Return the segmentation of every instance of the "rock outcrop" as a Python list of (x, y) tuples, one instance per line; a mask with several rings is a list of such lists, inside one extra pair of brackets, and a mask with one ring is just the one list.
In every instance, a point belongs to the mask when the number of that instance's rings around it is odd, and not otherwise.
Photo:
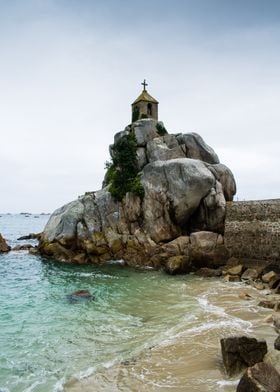
[(251, 366), (255, 365), (257, 363), (262, 361), (264, 357), (267, 352), (267, 343), (263, 340), (258, 341), (258, 340), (252, 337), (242, 336), (235, 336), (221, 339), (221, 344), (223, 361), (227, 374), (230, 376), (237, 374), (245, 368)]
[[(215, 152), (196, 133), (182, 134), (171, 134), (163, 133), (164, 125), (152, 119), (142, 119), (130, 125), (123, 131), (116, 134), (114, 140), (115, 145), (121, 138), (132, 134), (137, 142), (136, 164), (139, 170), (141, 186), (144, 190), (144, 198), (127, 191), (121, 201), (114, 199), (110, 192), (110, 180), (105, 176), (103, 189), (95, 192), (88, 192), (78, 199), (56, 210), (51, 216), (39, 240), (39, 252), (67, 262), (85, 263), (87, 262), (102, 263), (112, 259), (123, 259), (130, 265), (147, 265), (156, 268), (164, 267), (171, 273), (187, 271), (191, 268), (207, 267), (211, 268), (219, 266), (226, 260), (228, 255), (223, 243), (224, 218), (226, 201), (232, 200), (236, 190), (234, 178), (230, 170), (220, 162)], [(111, 157), (116, 153), (114, 147), (110, 146)]]
[(9, 247), (5, 240), (0, 233), (0, 253), (4, 253), (9, 251), (11, 249), (10, 246)]
[(274, 367), (266, 363), (262, 362), (248, 368), (242, 377), (237, 387), (237, 392), (280, 392), (280, 376)]

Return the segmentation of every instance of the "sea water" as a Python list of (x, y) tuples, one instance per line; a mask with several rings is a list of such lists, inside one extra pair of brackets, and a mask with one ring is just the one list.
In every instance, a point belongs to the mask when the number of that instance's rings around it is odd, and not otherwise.
[[(227, 285), (216, 279), (204, 280), (193, 275), (179, 276), (170, 276), (158, 271), (130, 268), (118, 263), (110, 263), (104, 266), (63, 264), (40, 256), (31, 255), (26, 251), (13, 251), (0, 255), (0, 392), (47, 392), (64, 390), (99, 391), (123, 390), (127, 391), (164, 390), (205, 391), (210, 390), (233, 391), (235, 380), (227, 380), (219, 362), (219, 338), (228, 334), (252, 329), (257, 312), (255, 307), (244, 304), (242, 309), (235, 291), (238, 285)], [(17, 237), (33, 232), (41, 232), (49, 216), (39, 215), (1, 215), (0, 220), (0, 231), (11, 246), (27, 242), (35, 245), (36, 241), (17, 241)], [(93, 297), (89, 300), (69, 301), (69, 295), (77, 290), (89, 290)], [(205, 365), (192, 379), (185, 374), (196, 374), (205, 360)], [(88, 384), (83, 386), (81, 381), (89, 379)], [(118, 373), (118, 383), (115, 376), (116, 368)]]

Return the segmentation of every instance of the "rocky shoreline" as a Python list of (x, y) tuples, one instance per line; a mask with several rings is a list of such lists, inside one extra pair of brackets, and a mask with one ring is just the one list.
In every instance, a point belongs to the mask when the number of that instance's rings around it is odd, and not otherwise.
[[(268, 308), (259, 307), (259, 312), (255, 311), (257, 304), (263, 300), (270, 299), (275, 295), (269, 289), (258, 290), (252, 285), (247, 285), (244, 280), (244, 284), (228, 282), (223, 284), (222, 293), (219, 289), (215, 298), (212, 293), (207, 302), (216, 309), (224, 309), (233, 323), (235, 318), (244, 321), (244, 328), (237, 333), (227, 331), (228, 327), (219, 326), (203, 327), (201, 332), (191, 333), (187, 330), (183, 330), (168, 342), (147, 349), (137, 356), (107, 369), (100, 370), (91, 376), (80, 379), (74, 377), (65, 384), (65, 391), (73, 392), (90, 391), (103, 385), (104, 390), (115, 390), (122, 389), (127, 390), (132, 386), (139, 391), (150, 390), (155, 391), (167, 388), (164, 383), (169, 376), (171, 384), (168, 388), (175, 390), (183, 389), (190, 392), (195, 384), (200, 391), (221, 390), (234, 392), (240, 382), (238, 392), (249, 392), (248, 383), (240, 380), (249, 374), (251, 379), (258, 369), (265, 367), (264, 379), (278, 380), (279, 376), (274, 371), (280, 372), (280, 351), (275, 349), (273, 343), (276, 338), (276, 324), (272, 322), (280, 313)], [(218, 343), (220, 338), (232, 340), (229, 352), (230, 357), (233, 350), (236, 354), (231, 360), (231, 366), (240, 366), (239, 370), (232, 373), (226, 371), (222, 358), (222, 350)], [(210, 282), (210, 287), (219, 287), (219, 282), (224, 282), (224, 275), (219, 278), (203, 278), (196, 283), (206, 287)], [(252, 389), (253, 391), (264, 392), (278, 391), (278, 389), (269, 389), (264, 389), (262, 378), (258, 377), (258, 383), (261, 389)], [(194, 362), (191, 353), (195, 353), (197, 349), (201, 350)], [(235, 302), (232, 309), (228, 308), (230, 299)], [(249, 330), (245, 327), (247, 319), (251, 325)], [(159, 362), (164, 367), (160, 373)], [(252, 351), (249, 357), (248, 347)], [(209, 342), (209, 332), (212, 337)], [(140, 378), (144, 373), (146, 378)], [(251, 370), (258, 363), (262, 363)], [(242, 356), (247, 359), (242, 361)], [(207, 388), (207, 377), (209, 384)], [(238, 314), (235, 309), (239, 309)]]
[[(105, 176), (103, 189), (95, 192), (87, 192), (76, 200), (56, 210), (51, 216), (40, 238), (38, 249), (41, 254), (49, 256), (61, 261), (73, 263), (103, 263), (110, 260), (123, 259), (129, 265), (139, 265), (152, 267), (158, 269), (163, 268), (172, 273), (185, 272), (204, 266), (218, 266), (226, 262), (229, 256), (224, 244), (223, 236), (226, 202), (232, 200), (236, 190), (235, 180), (229, 168), (220, 163), (218, 156), (211, 147), (207, 145), (199, 135), (194, 133), (182, 134), (168, 134), (161, 122), (151, 119), (142, 119), (133, 123), (114, 136), (114, 144), (109, 147), (112, 161)], [(137, 172), (136, 178), (129, 178), (126, 168), (126, 161), (130, 162), (132, 176)], [(122, 184), (129, 190), (120, 199)], [(121, 175), (125, 170), (125, 180)], [(126, 183), (131, 183), (130, 189)]]
[[(51, 216), (43, 232), (22, 237), (21, 239), (39, 239), (38, 248), (28, 244), (18, 246), (12, 250), (29, 250), (30, 253), (43, 255), (65, 263), (85, 264), (87, 263), (102, 264), (112, 260), (124, 260), (125, 264), (135, 267), (151, 267), (157, 270), (161, 269), (171, 275), (193, 273), (203, 277), (221, 277), (228, 282), (244, 282), (263, 292), (267, 292), (267, 299), (259, 302), (259, 306), (274, 310), (269, 322), (274, 323), (279, 334), (280, 319), (277, 313), (280, 309), (280, 268), (277, 262), (239, 259), (234, 258), (227, 247), (224, 238), (226, 203), (231, 202), (236, 191), (235, 180), (229, 168), (221, 164), (217, 155), (212, 148), (208, 146), (198, 134), (192, 133), (184, 134), (180, 133), (168, 134), (162, 123), (152, 119), (142, 119), (133, 123), (114, 136), (114, 144), (110, 146), (111, 162), (108, 166), (102, 189), (95, 192), (87, 192), (76, 200), (56, 210)], [(271, 391), (279, 391), (270, 380), (278, 380), (277, 372), (272, 365), (264, 365), (262, 361), (264, 355), (263, 344), (260, 344), (263, 356), (256, 356), (256, 361), (250, 361), (237, 389), (240, 392), (250, 390), (258, 392)], [(4, 241), (0, 236), (0, 251), (9, 251)], [(225, 353), (227, 344), (222, 342), (225, 367), (229, 369)], [(133, 178), (125, 169), (126, 160), (132, 168)], [(239, 360), (242, 356), (237, 349), (234, 361)], [(240, 371), (244, 366), (244, 360), (241, 365), (233, 363)], [(279, 350), (279, 335), (275, 343), (275, 349)], [(238, 348), (245, 346), (236, 337)], [(251, 300), (251, 296), (245, 293), (243, 300)]]
[[(267, 357), (268, 350), (266, 340), (257, 341), (254, 337), (240, 336), (232, 336), (221, 340), (221, 348), (224, 366), (227, 374), (231, 376), (234, 374), (243, 374), (237, 387), (237, 392), (246, 392), (250, 391), (259, 392), (280, 392), (280, 386), (280, 305), (280, 267), (275, 263), (265, 264), (261, 268), (259, 264), (253, 268), (246, 268), (236, 259), (232, 259), (227, 267), (220, 271), (220, 276), (223, 276), (225, 281), (234, 282), (243, 282), (247, 285), (250, 285), (261, 292), (266, 298), (259, 301), (258, 306), (273, 310), (272, 313), (263, 321), (272, 325), (278, 335), (274, 343), (274, 353), (271, 349)], [(209, 270), (205, 268), (197, 272), (201, 276), (217, 276), (217, 270)], [(255, 298), (245, 291), (239, 296), (245, 300), (249, 301)]]
[[(241, 378), (237, 388), (237, 392), (247, 392), (249, 385), (252, 390), (261, 392), (266, 391), (280, 391), (273, 386), (278, 384), (279, 373), (279, 368), (278, 364), (280, 356), (280, 311), (280, 269), (277, 263), (273, 263), (256, 261), (244, 261), (234, 258), (229, 258), (225, 265), (220, 265), (213, 263), (213, 259), (208, 258), (208, 262), (209, 267), (205, 267), (205, 258), (199, 269), (197, 264), (195, 271), (179, 270), (174, 269), (177, 259), (181, 260), (181, 256), (171, 256), (167, 265), (165, 271), (172, 274), (190, 272), (205, 279), (214, 277), (222, 279), (225, 282), (240, 282), (244, 283), (244, 288), (239, 296), (241, 300), (248, 301), (255, 301), (256, 297), (249, 293), (246, 287), (252, 287), (258, 290), (260, 294), (259, 306), (266, 309), (271, 310), (271, 314), (262, 321), (272, 326), (278, 334), (274, 344), (274, 352), (269, 350), (268, 354), (264, 348), (265, 342), (258, 342), (254, 337), (248, 338), (248, 336), (231, 336), (227, 337), (231, 342), (229, 352), (230, 362), (222, 350), (226, 374), (232, 375), (232, 368), (238, 368), (237, 374), (241, 374)], [(247, 362), (243, 360), (240, 351), (245, 350), (244, 345), (240, 340), (253, 339), (255, 356), (251, 361)], [(204, 232), (197, 232), (195, 237), (197, 242), (197, 237), (206, 241), (205, 235), (213, 239), (212, 233)], [(31, 245), (26, 244), (12, 250), (27, 250)], [(40, 235), (31, 234), (23, 238), (26, 239), (40, 238)], [(258, 353), (258, 344), (260, 346), (261, 358)], [(217, 240), (220, 234), (216, 234), (216, 238), (214, 242), (217, 244)], [(176, 249), (179, 249), (176, 240)], [(209, 252), (210, 248), (204, 245)], [(231, 353), (235, 351), (235, 356)]]

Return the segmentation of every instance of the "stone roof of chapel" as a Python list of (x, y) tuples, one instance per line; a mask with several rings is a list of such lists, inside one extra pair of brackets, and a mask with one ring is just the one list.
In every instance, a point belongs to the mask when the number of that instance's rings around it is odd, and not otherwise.
[(151, 96), (146, 90), (143, 90), (141, 94), (139, 96), (132, 104), (132, 105), (137, 103), (141, 101), (150, 102), (158, 104), (158, 101)]

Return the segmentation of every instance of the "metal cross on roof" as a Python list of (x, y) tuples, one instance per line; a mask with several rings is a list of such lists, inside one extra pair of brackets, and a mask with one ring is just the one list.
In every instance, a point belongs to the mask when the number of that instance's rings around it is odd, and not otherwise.
[(148, 83), (147, 85), (145, 78), (143, 83), (141, 83), (144, 87), (144, 91), (146, 91), (146, 86), (148, 86)]

